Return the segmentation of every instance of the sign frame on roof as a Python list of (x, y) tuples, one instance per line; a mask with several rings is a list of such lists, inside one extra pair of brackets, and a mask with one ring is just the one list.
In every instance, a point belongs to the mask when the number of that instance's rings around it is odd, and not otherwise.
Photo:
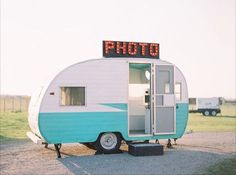
[(103, 40), (103, 57), (107, 58), (116, 57), (120, 57), (139, 58), (148, 58), (159, 59), (159, 55), (160, 49), (159, 43), (136, 42), (118, 41)]

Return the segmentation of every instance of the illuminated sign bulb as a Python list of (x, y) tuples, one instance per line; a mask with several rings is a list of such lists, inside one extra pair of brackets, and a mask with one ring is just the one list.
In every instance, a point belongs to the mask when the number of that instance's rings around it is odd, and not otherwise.
[(137, 43), (131, 42), (129, 43), (128, 44), (128, 51), (129, 55), (136, 55), (137, 53)]
[(156, 44), (152, 43), (151, 45), (150, 43), (150, 48), (149, 49), (150, 55), (154, 57), (158, 56), (158, 44)]
[(105, 41), (105, 53), (108, 54), (110, 49), (114, 49), (115, 45), (114, 42), (110, 41)]
[(116, 45), (116, 53), (119, 54), (120, 54), (120, 50), (122, 50), (122, 53), (125, 54), (126, 54), (126, 49), (127, 45), (126, 47), (126, 42), (121, 42), (123, 43), (121, 47), (120, 42), (117, 42)]

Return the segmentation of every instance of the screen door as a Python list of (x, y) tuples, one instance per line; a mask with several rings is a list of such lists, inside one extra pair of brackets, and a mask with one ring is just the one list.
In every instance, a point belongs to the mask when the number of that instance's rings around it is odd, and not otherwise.
[(163, 134), (171, 134), (175, 133), (175, 127), (176, 129), (175, 120), (175, 105), (174, 84), (174, 67), (169, 65), (156, 65), (155, 68), (155, 80), (154, 87), (155, 85), (154, 98), (154, 132), (156, 135)]

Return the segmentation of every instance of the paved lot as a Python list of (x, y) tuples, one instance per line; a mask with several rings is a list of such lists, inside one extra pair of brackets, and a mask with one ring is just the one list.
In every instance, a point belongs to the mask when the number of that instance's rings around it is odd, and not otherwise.
[[(48, 150), (42, 146), (36, 145), (28, 140), (24, 140), (13, 142), (1, 143), (0, 148), (0, 174), (193, 174), (201, 171), (218, 161), (235, 156), (236, 156), (236, 132), (209, 132), (207, 133), (193, 133), (187, 134), (181, 139), (177, 141), (177, 145), (174, 146), (174, 149), (165, 149), (165, 152), (163, 156), (158, 156), (136, 157), (132, 156), (127, 153), (127, 146), (123, 144), (122, 149), (125, 152), (121, 154), (103, 155), (94, 155), (95, 151), (78, 144), (63, 145), (62, 150), (63, 154), (61, 159), (56, 159), (56, 153), (52, 150), (54, 145), (50, 145)], [(166, 140), (160, 143), (165, 144)]]

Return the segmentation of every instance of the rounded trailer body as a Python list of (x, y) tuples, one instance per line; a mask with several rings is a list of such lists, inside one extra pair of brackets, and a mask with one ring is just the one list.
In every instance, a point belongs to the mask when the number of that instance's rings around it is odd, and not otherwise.
[(183, 75), (179, 69), (172, 64), (165, 61), (155, 59), (133, 58), (108, 58), (90, 60), (73, 65), (65, 69), (61, 72), (51, 81), (49, 85), (39, 90), (32, 96), (29, 108), (29, 114), (28, 118), (30, 127), (33, 133), (49, 144), (68, 143), (74, 143), (78, 142), (82, 143), (95, 142), (101, 133), (119, 133), (122, 139), (127, 141), (138, 140), (146, 140), (163, 139), (180, 138), (183, 134), (187, 125), (188, 115), (188, 98), (187, 85)]

